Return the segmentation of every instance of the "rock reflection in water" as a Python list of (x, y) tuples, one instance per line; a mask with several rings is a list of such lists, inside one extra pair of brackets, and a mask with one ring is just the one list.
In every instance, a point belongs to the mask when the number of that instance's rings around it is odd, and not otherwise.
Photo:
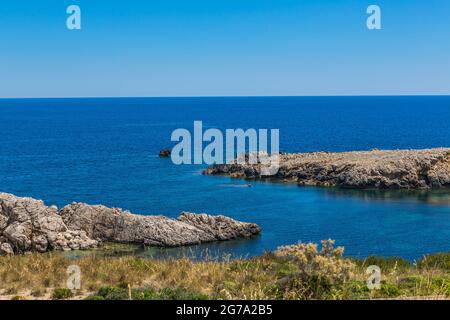
[(365, 189), (364, 190), (358, 189), (334, 188), (324, 188), (324, 195), (330, 197), (340, 197), (345, 198), (352, 197), (361, 199), (367, 201), (390, 201), (395, 202), (400, 201), (417, 202), (438, 205), (450, 205), (450, 189), (426, 190), (387, 190)]

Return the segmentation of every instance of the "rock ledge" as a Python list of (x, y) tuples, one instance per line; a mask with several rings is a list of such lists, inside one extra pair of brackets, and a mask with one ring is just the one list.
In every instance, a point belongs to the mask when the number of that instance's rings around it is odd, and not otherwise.
[(82, 203), (73, 203), (64, 207), (58, 212), (55, 206), (48, 207), (42, 201), (25, 197), (19, 197), (5, 193), (0, 193), (0, 255), (31, 252), (44, 252), (52, 250), (80, 250), (94, 248), (106, 241), (171, 247), (198, 244), (206, 242), (230, 240), (240, 237), (248, 237), (260, 233), (260, 228), (256, 224), (240, 222), (224, 216), (214, 216), (184, 212), (176, 219), (172, 219), (162, 216), (148, 216), (138, 215), (116, 208), (110, 208), (100, 205), (89, 205)]
[[(434, 149), (412, 150), (380, 150), (345, 152), (335, 153), (323, 152), (288, 154), (280, 154), (279, 172), (270, 179), (303, 185), (324, 186), (338, 186), (356, 188), (401, 189), (424, 189), (450, 187), (450, 148), (436, 148)], [(203, 174), (220, 175), (226, 175), (237, 178), (260, 179), (266, 179), (261, 174), (261, 164), (234, 164), (215, 165), (206, 169)]]

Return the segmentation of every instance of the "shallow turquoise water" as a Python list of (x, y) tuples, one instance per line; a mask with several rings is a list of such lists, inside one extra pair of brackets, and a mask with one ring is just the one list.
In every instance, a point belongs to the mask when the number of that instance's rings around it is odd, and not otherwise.
[(250, 256), (287, 244), (331, 238), (346, 247), (346, 254), (361, 257), (372, 255), (401, 256), (413, 260), (427, 253), (450, 250), (450, 191), (428, 192), (398, 192), (360, 191), (253, 182), (200, 175), (202, 166), (176, 166), (168, 159), (161, 159), (156, 155), (160, 149), (170, 146), (170, 133), (177, 128), (192, 128), (193, 120), (202, 120), (205, 127), (232, 128), (280, 128), (281, 149), (287, 151), (332, 151), (437, 147), (450, 145), (450, 97), (385, 97), (331, 98), (182, 98), (118, 99), (0, 100), (0, 175), (1, 191), (44, 199), (46, 203), (60, 206), (75, 201), (119, 207), (143, 214), (163, 214), (175, 217), (183, 210), (227, 215), (235, 218), (260, 224), (263, 230), (261, 236), (248, 240), (232, 241), (179, 249), (152, 250), (157, 255), (185, 253), (219, 255), (230, 253), (239, 256)]

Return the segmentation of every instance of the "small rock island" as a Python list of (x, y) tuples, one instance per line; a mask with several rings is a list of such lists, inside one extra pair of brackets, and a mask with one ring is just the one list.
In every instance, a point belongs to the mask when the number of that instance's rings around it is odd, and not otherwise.
[(171, 150), (169, 149), (164, 149), (159, 152), (159, 157), (162, 158), (166, 158), (171, 156)]
[(214, 175), (227, 175), (235, 178), (258, 179), (266, 179), (302, 185), (319, 186), (334, 186), (354, 188), (399, 189), (425, 189), (450, 187), (450, 148), (433, 148), (435, 149), (411, 150), (380, 150), (345, 152), (321, 152), (289, 154), (283, 152), (279, 157), (279, 170), (277, 174), (269, 177), (261, 175), (261, 164), (241, 164), (235, 163), (209, 166), (203, 174)]
[(0, 193), (0, 255), (33, 252), (44, 252), (54, 250), (81, 250), (95, 248), (103, 242), (111, 242), (170, 247), (199, 244), (207, 242), (231, 240), (241, 237), (249, 237), (260, 233), (260, 228), (257, 224), (241, 222), (224, 216), (215, 216), (183, 212), (176, 220), (163, 216), (148, 216), (133, 214), (118, 208), (110, 208), (100, 205), (90, 205), (82, 203), (73, 203), (62, 208), (59, 212), (55, 206), (46, 206), (43, 201), (25, 197), (18, 197), (12, 194)]

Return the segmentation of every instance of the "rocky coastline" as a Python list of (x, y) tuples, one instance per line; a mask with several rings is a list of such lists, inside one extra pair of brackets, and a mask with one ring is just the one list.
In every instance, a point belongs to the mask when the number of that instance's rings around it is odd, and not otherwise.
[(0, 193), (0, 255), (33, 252), (43, 252), (55, 250), (83, 250), (95, 248), (107, 241), (121, 243), (138, 244), (165, 247), (170, 247), (199, 244), (207, 242), (232, 240), (241, 237), (249, 237), (260, 233), (260, 228), (257, 224), (241, 222), (224, 216), (215, 216), (183, 212), (176, 220), (163, 216), (148, 216), (133, 214), (118, 208), (110, 208), (100, 205), (90, 205), (82, 203), (73, 203), (64, 207), (60, 211), (54, 206), (46, 206), (43, 201), (27, 197), (19, 197), (6, 193)]
[(380, 150), (344, 152), (321, 152), (289, 154), (283, 152), (279, 157), (279, 171), (273, 176), (268, 177), (261, 174), (261, 164), (240, 164), (236, 162), (231, 164), (213, 165), (205, 170), (203, 174), (212, 175), (225, 175), (236, 178), (257, 179), (266, 179), (302, 185), (317, 186), (333, 186), (366, 189), (372, 188), (377, 189), (425, 189), (450, 187), (450, 148), (433, 148), (435, 149), (411, 150)]

